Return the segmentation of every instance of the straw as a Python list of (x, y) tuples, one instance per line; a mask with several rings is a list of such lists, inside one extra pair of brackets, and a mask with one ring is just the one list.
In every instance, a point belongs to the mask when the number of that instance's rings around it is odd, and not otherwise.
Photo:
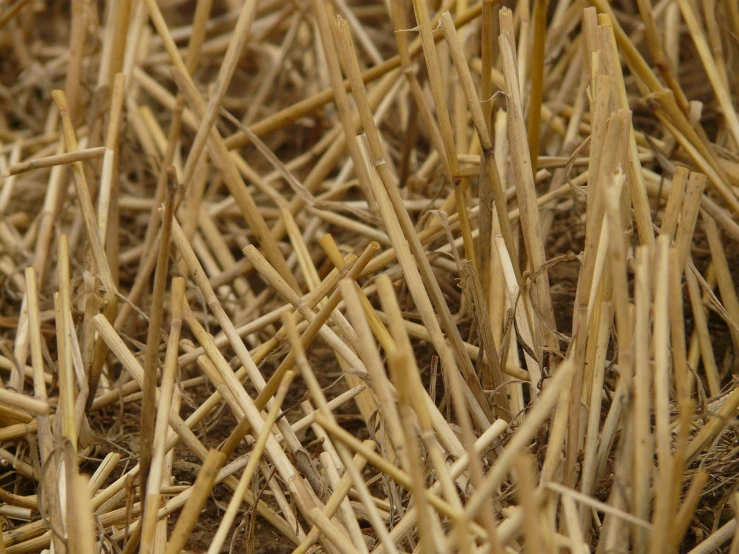
[(464, 0), (408, 1), (278, 0), (73, 2), (67, 11), (18, 0), (0, 8), (4, 45), (0, 110), (0, 431), (2, 552), (119, 552), (123, 554), (279, 550), (331, 554), (584, 552), (739, 552), (736, 517), (736, 418), (739, 402), (734, 366), (739, 340), (739, 299), (733, 274), (739, 237), (739, 121), (731, 93), (737, 89), (739, 9), (733, 1)]

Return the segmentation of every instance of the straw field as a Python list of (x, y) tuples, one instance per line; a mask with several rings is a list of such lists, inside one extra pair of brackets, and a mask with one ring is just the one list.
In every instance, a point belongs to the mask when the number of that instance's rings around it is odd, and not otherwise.
[(6, 0), (0, 11), (0, 553), (108, 554), (249, 553), (401, 554), (406, 553), (739, 554), (739, 386), (739, 116), (739, 4), (732, 0), (70, 0)]

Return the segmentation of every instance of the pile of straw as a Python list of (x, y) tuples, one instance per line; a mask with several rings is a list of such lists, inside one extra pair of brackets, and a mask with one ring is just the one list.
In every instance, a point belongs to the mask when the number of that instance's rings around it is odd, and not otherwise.
[(488, 0), (137, 0), (52, 2), (17, 0), (0, 7), (0, 278), (0, 483), (1, 553), (309, 552), (348, 553), (739, 552), (736, 418), (739, 392), (733, 377), (739, 337), (739, 303), (731, 269), (739, 259), (739, 121), (732, 96), (739, 85), (739, 4), (734, 0), (521, 0), (513, 3)]

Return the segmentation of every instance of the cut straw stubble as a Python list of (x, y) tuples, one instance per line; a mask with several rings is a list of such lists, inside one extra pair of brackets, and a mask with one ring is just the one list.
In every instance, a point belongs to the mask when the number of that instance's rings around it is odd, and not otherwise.
[[(156, 408), (156, 420), (152, 436), (152, 447), (151, 470), (147, 475), (148, 481), (145, 489), (146, 495), (142, 493), (141, 497), (145, 499), (142, 528), (140, 554), (148, 554), (151, 550), (155, 529), (157, 508), (159, 504), (160, 496), (161, 477), (163, 469), (167, 434), (169, 427), (169, 415), (176, 376), (178, 347), (182, 325), (182, 315), (185, 292), (185, 281), (181, 278), (175, 278), (172, 283), (172, 290), (171, 309), (172, 319), (160, 389), (159, 402)], [(143, 475), (143, 456), (141, 466), (140, 475)], [(144, 387), (147, 384), (145, 375)], [(157, 368), (153, 367), (155, 375)], [(166, 224), (167, 216), (163, 220)]]
[[(326, 89), (250, 126), (254, 133), (261, 136), (281, 128), (293, 122), (330, 102), (334, 97), (334, 89)], [(388, 59), (382, 64), (371, 68), (362, 73), (362, 82), (369, 83), (381, 77), (386, 76), (401, 65), (401, 57), (396, 55)], [(481, 5), (477, 4), (466, 10), (455, 19), (455, 25), (459, 28), (475, 20), (482, 12)], [(242, 133), (237, 133), (226, 139), (227, 146), (231, 149), (243, 146), (249, 142), (247, 137)], [(421, 49), (421, 42), (417, 40), (409, 48), (411, 56), (419, 55)], [(441, 33), (437, 33), (433, 37), (436, 42), (442, 39)], [(348, 81), (343, 81), (344, 89), (349, 89), (350, 85)]]
[[(493, 152), (494, 148), (486, 122), (483, 110), (480, 104), (464, 54), (463, 50), (450, 16), (448, 12), (442, 15), (441, 21), (445, 36), (471, 112), (474, 125), (479, 139), (483, 157), (485, 162), (482, 187), (490, 187), (490, 195), (486, 189), (483, 195), (488, 201), (494, 203), (498, 216), (502, 235), (511, 258), (518, 285), (522, 285), (522, 278), (507, 209), (507, 203)], [(481, 225), (480, 259), (485, 259), (489, 257), (490, 242), (492, 234), (492, 218), (488, 217)], [(484, 266), (480, 268), (481, 275), (485, 275), (488, 270)], [(489, 206), (485, 205), (484, 209), (489, 211)]]
[[(222, 549), (233, 534), (233, 547), (265, 548), (256, 513), (303, 553), (318, 548), (332, 554), (457, 550), (463, 553), (543, 550), (667, 552), (726, 549), (737, 529), (734, 520), (701, 539), (687, 529), (701, 526), (712, 495), (724, 494), (733, 481), (713, 471), (734, 437), (733, 421), (739, 398), (722, 364), (729, 340), (739, 338), (739, 309), (731, 273), (739, 212), (736, 116), (724, 109), (735, 81), (730, 35), (739, 33), (739, 10), (732, 1), (633, 3), (616, 11), (600, 0), (583, 12), (581, 2), (528, 0), (500, 13), (492, 0), (445, 2), (411, 4), (306, 0), (295, 14), (275, 0), (227, 0), (226, 15), (213, 16), (211, 0), (106, 5), (104, 27), (78, 2), (57, 33), (27, 42), (40, 15), (19, 1), (0, 15), (21, 71), (8, 88), (0, 157), (0, 187), (0, 272), (4, 277), (3, 337), (12, 339), (0, 365), (11, 376), (3, 390), (47, 413), (0, 406), (0, 457), (39, 497), (0, 492), (4, 515), (32, 517), (2, 534), (9, 552), (92, 550), (98, 542), (165, 554), (167, 517), (184, 508), (169, 546), (171, 554), (217, 534), (211, 548)], [(164, 370), (185, 369), (181, 389), (195, 404), (185, 420), (169, 373), (156, 391), (156, 361), (166, 355), (158, 337), (164, 294), (147, 295), (166, 234), (160, 234), (169, 166), (186, 176), (176, 196), (174, 274), (192, 280), (179, 340), (169, 334)], [(143, 397), (151, 422), (151, 393), (162, 401), (154, 431), (159, 437), (146, 489), (134, 487), (146, 474), (145, 463), (124, 468), (109, 455), (86, 486), (79, 475), (96, 451), (120, 450), (106, 416), (117, 402), (124, 425)], [(292, 370), (301, 372), (305, 395), (285, 414), (275, 405)], [(167, 461), (178, 443), (205, 464), (178, 464), (174, 477), (197, 485), (168, 487)], [(208, 497), (236, 492), (221, 530), (209, 525)], [(539, 270), (545, 271), (558, 327), (549, 329), (542, 307)], [(67, 110), (59, 113), (44, 90), (65, 82)], [(557, 347), (568, 344), (563, 363), (547, 352), (547, 333)], [(261, 216), (266, 245), (243, 218)], [(492, 127), (498, 87), (509, 98)], [(258, 475), (272, 507), (254, 497)], [(203, 94), (206, 76), (218, 75), (213, 94)], [(86, 35), (102, 33), (99, 56)], [(91, 441), (90, 429), (106, 433), (110, 442)], [(62, 515), (78, 512), (96, 517), (73, 522)], [(705, 232), (710, 253), (707, 267), (700, 247)], [(207, 448), (216, 437), (228, 437), (218, 451)], [(167, 290), (170, 279), (156, 275), (156, 286)], [(643, 248), (633, 257), (634, 229)], [(630, 116), (639, 97), (648, 108)], [(233, 532), (243, 512), (246, 533)], [(227, 139), (221, 120), (238, 131)], [(217, 415), (231, 409), (235, 423)], [(480, 73), (479, 92), (469, 70)], [(480, 25), (462, 26), (482, 14)], [(655, 71), (642, 54), (648, 47)]]
[[(651, 299), (649, 280), (651, 269), (648, 250), (644, 247), (639, 247), (636, 252), (635, 308), (634, 325), (634, 399), (631, 420), (633, 427), (633, 470), (631, 478), (635, 503), (633, 511), (638, 518), (647, 519), (649, 512), (649, 496), (654, 452), (650, 413), (652, 404), (649, 393), (653, 379), (650, 371), (649, 354), (650, 337), (649, 326)], [(646, 552), (647, 534), (643, 528), (634, 527), (632, 533), (636, 552)]]
[(525, 448), (543, 421), (547, 419), (559, 396), (565, 388), (569, 387), (574, 369), (572, 362), (566, 358), (560, 365), (551, 381), (545, 387), (538, 401), (529, 413), (523, 423), (518, 429), (488, 472), (480, 485), (469, 499), (465, 507), (465, 517), (471, 521), (477, 516), (483, 504), (490, 501), (491, 494), (499, 485), (510, 468), (515, 455)]
[[(143, 369), (117, 335), (111, 326), (100, 313), (93, 321), (98, 332), (134, 379), (141, 385), (143, 381)], [(202, 460), (206, 460), (208, 456), (208, 451), (190, 429), (189, 425), (194, 426), (196, 421), (192, 417), (186, 422), (176, 413), (170, 410), (169, 415), (169, 425), (188, 447), (195, 454)], [(259, 502), (258, 507), (259, 513), (283, 530), (289, 529), (282, 518), (276, 517), (274, 513)], [(264, 408), (269, 397), (259, 395), (254, 406)], [(170, 450), (178, 440), (171, 433), (167, 439), (166, 451)], [(231, 489), (235, 488), (237, 481), (231, 477), (225, 476), (226, 483)], [(288, 530), (288, 536), (292, 536), (292, 532)], [(134, 473), (138, 473), (138, 465)], [(243, 426), (237, 428), (243, 430)], [(187, 495), (182, 499), (183, 503)]]
[[(42, 339), (40, 331), (38, 297), (37, 285), (35, 272), (34, 268), (26, 268), (26, 289), (31, 351), (31, 358), (33, 370), (33, 380), (35, 400), (39, 405), (43, 404), (36, 417), (36, 422), (38, 426), (38, 444), (40, 455), (40, 463), (48, 468), (43, 477), (43, 485), (41, 497), (42, 503), (46, 508), (50, 521), (61, 529), (63, 524), (61, 500), (58, 491), (58, 468), (56, 463), (57, 459), (54, 449), (50, 418), (46, 414), (48, 410), (46, 385), (43, 376), (43, 368)], [(55, 536), (53, 540), (55, 549), (59, 548), (62, 553), (68, 552), (61, 537)], [(0, 388), (0, 390), (6, 397), (10, 392)], [(5, 398), (3, 402), (10, 402)]]
[[(387, 189), (369, 161), (370, 155), (365, 144), (360, 142), (364, 155), (364, 162), (368, 169), (375, 194), (397, 257), (407, 281), (411, 283), (409, 288), (425, 326), (446, 370), (451, 372), (453, 361), (452, 353), (443, 338), (440, 325), (424, 285), (419, 269), (423, 269), (428, 278), (427, 282), (437, 300), (436, 307), (442, 310), (442, 322), (448, 322), (454, 329), (456, 337), (461, 341), (457, 328), (451, 321), (451, 315), (431, 268), (410, 221), (405, 233), (397, 216), (392, 198), (400, 199), (397, 189), (393, 183)], [(487, 415), (487, 401), (484, 397), (480, 383), (472, 368), (468, 355), (462, 346), (461, 351), (468, 364), (461, 367), (468, 369), (465, 373), (466, 390), (476, 423), (482, 427), (489, 425)], [(411, 238), (411, 245), (417, 244), (417, 248), (411, 247), (419, 256), (413, 255), (406, 246), (409, 234)], [(398, 206), (399, 213), (407, 218), (406, 208)], [(449, 326), (445, 323), (444, 328), (448, 330)]]
[[(297, 290), (299, 289), (294, 276), (288, 268), (287, 263), (272, 234), (265, 222), (224, 144), (216, 128), (212, 127), (210, 133), (209, 151), (215, 162), (224, 176), (224, 181), (237, 202), (247, 223), (251, 227), (265, 252), (266, 256), (286, 280)], [(184, 96), (199, 116), (203, 117), (204, 106), (199, 94), (188, 77), (179, 70), (175, 68), (173, 72), (174, 79)]]
[[(320, 425), (320, 416), (330, 421), (335, 422), (334, 416), (328, 407), (325, 397), (305, 356), (305, 345), (303, 339), (298, 337), (297, 332), (292, 321), (285, 315), (282, 322), (287, 331), (293, 350), (297, 365), (318, 409), (316, 416), (316, 422)], [(386, 548), (392, 553), (396, 553), (395, 547), (390, 540), (384, 524), (375, 507), (368, 489), (361, 475), (357, 470), (348, 451), (340, 445), (335, 445), (338, 453), (355, 487), (367, 509), (372, 524)], [(314, 510), (313, 517), (308, 517), (312, 524), (320, 528), (322, 521), (325, 527), (326, 520)]]
[(44, 400), (29, 397), (23, 394), (12, 391), (13, 390), (0, 389), (0, 403), (9, 406), (20, 409), (37, 416), (45, 416), (49, 414), (49, 404)]
[[(524, 241), (534, 275), (534, 296), (536, 307), (542, 315), (543, 321), (541, 325), (537, 325), (541, 346), (555, 353), (559, 351), (547, 270), (545, 266), (546, 261), (534, 186), (530, 152), (528, 151), (520, 92), (514, 64), (514, 53), (508, 40), (501, 36), (499, 42), (505, 77), (507, 94), (509, 99), (508, 120), (509, 139), (511, 144), (511, 165), (516, 185), (516, 191), (519, 204)], [(540, 361), (542, 356), (537, 352)]]
[[(146, 500), (150, 467), (152, 462), (156, 415), (155, 393), (159, 362), (159, 352), (163, 314), (164, 296), (166, 287), (169, 265), (171, 232), (175, 206), (175, 197), (177, 186), (174, 167), (167, 169), (169, 176), (169, 184), (164, 209), (154, 282), (146, 349), (144, 359), (144, 376), (142, 404), (140, 423), (141, 429), (140, 478), (141, 497)], [(178, 290), (179, 298), (173, 295), (173, 299), (182, 303), (183, 290)], [(173, 309), (182, 309), (173, 304)], [(144, 546), (145, 553), (148, 546)], [(177, 324), (181, 325), (181, 319)], [(160, 394), (164, 394), (164, 388)]]
[[(456, 511), (461, 512), (462, 506), (458, 497), (445, 460), (444, 452), (436, 435), (432, 418), (435, 410), (430, 411), (417, 363), (394, 291), (389, 280), (381, 277), (377, 280), (381, 302), (390, 320), (390, 331), (393, 336), (393, 347), (388, 353), (391, 357), (390, 370), (398, 392), (398, 399), (401, 421), (407, 422), (403, 427), (407, 445), (414, 440), (416, 433), (424, 443), (431, 464), (438, 477), (445, 499)], [(453, 521), (458, 536), (467, 535), (466, 526), (464, 522)], [(461, 394), (460, 378), (452, 381)], [(418, 423), (418, 429), (409, 423), (413, 420), (414, 413)], [(458, 377), (458, 370), (454, 368), (452, 380)], [(415, 495), (419, 494), (418, 483), (414, 483), (415, 487)], [(408, 449), (408, 460), (411, 461), (413, 454)], [(436, 524), (436, 520), (431, 520), (432, 525)], [(415, 471), (411, 464), (410, 470)]]
[(375, 125), (362, 80), (358, 71), (358, 64), (351, 39), (347, 31), (339, 24), (340, 51), (349, 74), (352, 90), (366, 136), (366, 144), (360, 143), (364, 162), (378, 206), (385, 202), (385, 208), (380, 210), (397, 254), (403, 245), (400, 241), (404, 237), (410, 247), (415, 264), (408, 256), (407, 263), (401, 263), (407, 279), (412, 281), (411, 292), (425, 324), (430, 330), (434, 344), (442, 359), (442, 364), (449, 368), (449, 363), (443, 364), (449, 354), (441, 334), (441, 328), (433, 311), (434, 306), (438, 312), (444, 329), (450, 339), (453, 351), (458, 360), (464, 377), (477, 408), (474, 412), (476, 421), (482, 427), (488, 426), (491, 418), (490, 410), (477, 377), (464, 347), (457, 326), (453, 323), (450, 312), (398, 190), (393, 176), (385, 160), (379, 133)]
[(208, 554), (213, 554), (219, 552), (233, 523), (237, 512), (243, 500), (243, 496), (249, 485), (256, 469), (274, 425), (280, 413), (281, 407), (294, 376), (293, 371), (287, 371), (282, 379), (273, 403), (265, 420), (256, 443), (251, 452), (251, 456), (242, 476), (215, 535), (209, 547)]

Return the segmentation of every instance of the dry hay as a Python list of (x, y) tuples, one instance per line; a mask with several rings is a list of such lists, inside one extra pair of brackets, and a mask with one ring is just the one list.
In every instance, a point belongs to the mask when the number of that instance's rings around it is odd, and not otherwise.
[(48, 3), (18, 0), (0, 7), (0, 350), (1, 552), (329, 552), (537, 552), (739, 553), (736, 519), (738, 389), (733, 378), (739, 335), (739, 305), (734, 280), (739, 234), (739, 123), (731, 94), (737, 89), (739, 10), (734, 0), (519, 1), (187, 0)]

